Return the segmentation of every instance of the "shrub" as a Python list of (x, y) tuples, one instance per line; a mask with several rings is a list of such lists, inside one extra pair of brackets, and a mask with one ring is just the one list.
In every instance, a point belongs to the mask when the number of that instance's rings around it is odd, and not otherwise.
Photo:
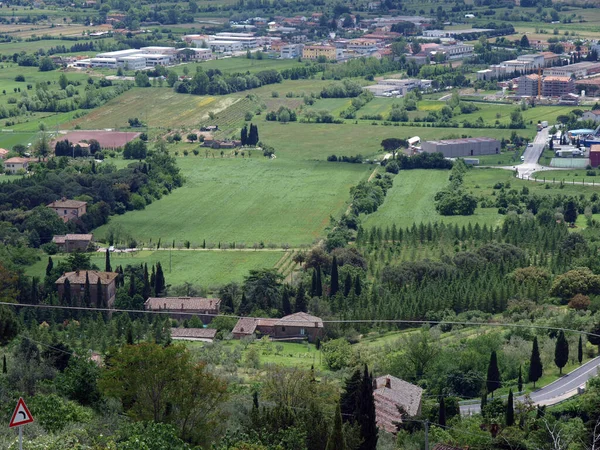
[(586, 310), (590, 308), (591, 302), (590, 297), (586, 295), (581, 294), (577, 294), (568, 302), (568, 307), (577, 310)]

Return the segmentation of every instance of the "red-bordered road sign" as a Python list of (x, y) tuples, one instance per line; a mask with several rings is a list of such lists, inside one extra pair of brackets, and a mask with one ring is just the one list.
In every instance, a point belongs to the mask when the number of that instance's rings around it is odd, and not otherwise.
[(17, 405), (13, 413), (11, 420), (9, 424), (9, 428), (16, 427), (31, 423), (34, 421), (33, 417), (26, 405), (23, 398), (19, 398)]

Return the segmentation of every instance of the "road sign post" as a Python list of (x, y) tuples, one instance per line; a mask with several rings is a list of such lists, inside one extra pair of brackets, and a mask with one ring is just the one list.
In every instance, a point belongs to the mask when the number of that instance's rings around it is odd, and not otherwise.
[(19, 399), (9, 424), (9, 428), (18, 427), (19, 435), (19, 450), (22, 450), (22, 426), (34, 422), (33, 416), (32, 416), (23, 399), (24, 398), (19, 398)]

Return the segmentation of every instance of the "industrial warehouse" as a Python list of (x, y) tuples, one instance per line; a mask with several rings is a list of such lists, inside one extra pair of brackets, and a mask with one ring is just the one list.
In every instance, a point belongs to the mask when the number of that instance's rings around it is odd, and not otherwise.
[(501, 143), (498, 140), (486, 137), (478, 137), (474, 138), (467, 138), (446, 140), (428, 141), (422, 143), (422, 151), (429, 153), (435, 153), (439, 152), (448, 158), (474, 156), (479, 155), (500, 154)]

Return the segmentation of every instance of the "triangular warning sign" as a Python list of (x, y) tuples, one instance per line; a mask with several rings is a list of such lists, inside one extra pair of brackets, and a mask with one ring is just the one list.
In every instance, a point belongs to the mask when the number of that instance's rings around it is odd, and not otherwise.
[(9, 428), (15, 427), (23, 425), (28, 424), (34, 421), (33, 417), (30, 412), (22, 398), (19, 398), (17, 405), (13, 413), (9, 426)]

